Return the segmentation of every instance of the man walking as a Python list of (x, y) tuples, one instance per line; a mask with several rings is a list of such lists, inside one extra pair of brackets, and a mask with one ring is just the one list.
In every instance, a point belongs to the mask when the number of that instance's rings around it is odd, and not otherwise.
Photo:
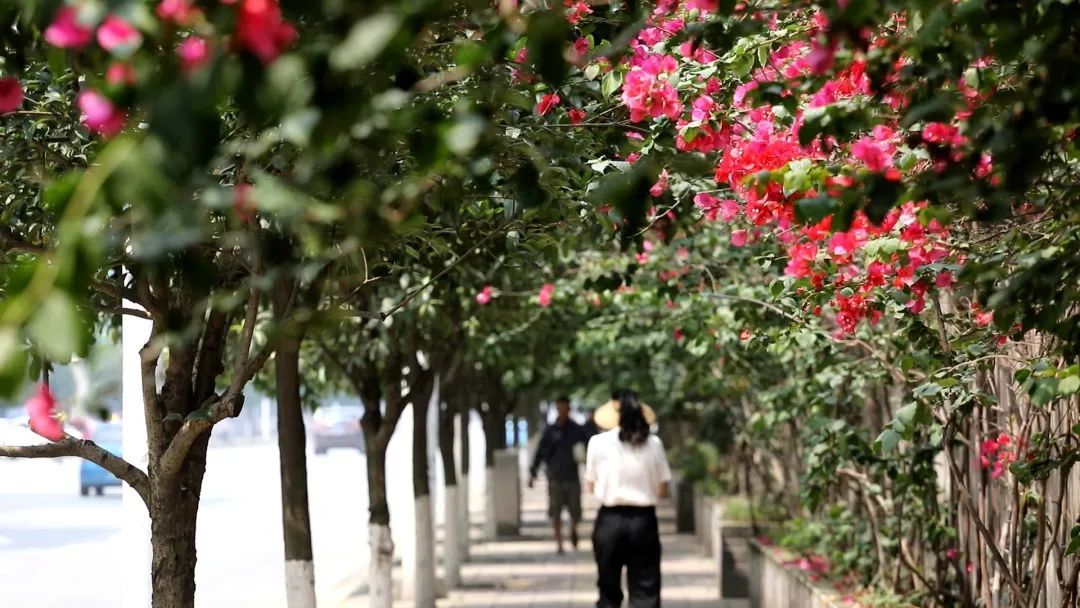
[(545, 465), (548, 482), (549, 504), (549, 516), (552, 521), (558, 554), (563, 554), (562, 517), (563, 507), (568, 511), (571, 519), (570, 542), (576, 549), (579, 541), (577, 526), (581, 519), (581, 490), (578, 465), (582, 462), (588, 437), (583, 427), (569, 418), (570, 402), (568, 397), (562, 396), (556, 400), (557, 417), (554, 423), (547, 426), (543, 432), (530, 471), (529, 487), (533, 487), (541, 462)]

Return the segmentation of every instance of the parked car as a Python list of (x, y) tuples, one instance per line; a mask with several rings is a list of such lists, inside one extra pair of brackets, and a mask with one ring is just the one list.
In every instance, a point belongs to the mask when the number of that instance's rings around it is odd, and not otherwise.
[(364, 451), (364, 436), (359, 422), (364, 412), (363, 406), (355, 405), (351, 406), (331, 405), (318, 408), (313, 415), (312, 434), (313, 449), (316, 454), (325, 454), (330, 448), (349, 448)]
[[(80, 466), (80, 495), (88, 496), (92, 488), (98, 497), (104, 494), (104, 488), (121, 485), (120, 480), (98, 465), (82, 459)], [(104, 449), (119, 457), (122, 457), (122, 426), (118, 424), (106, 424), (102, 423), (95, 426), (92, 432), (91, 439)]]

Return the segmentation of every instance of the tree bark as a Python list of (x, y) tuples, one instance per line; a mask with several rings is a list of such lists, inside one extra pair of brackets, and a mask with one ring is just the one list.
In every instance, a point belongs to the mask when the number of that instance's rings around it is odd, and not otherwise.
[(461, 520), (459, 541), (461, 546), (459, 554), (461, 563), (467, 562), (469, 558), (471, 539), (470, 488), (470, 432), (471, 410), (467, 407), (463, 407), (459, 414), (461, 439), (460, 444), (460, 469), (461, 473), (459, 484), (460, 507), (459, 509)]
[(454, 446), (455, 440), (455, 410), (450, 401), (443, 401), (439, 410), (440, 415), (437, 426), (439, 430), (439, 445), (443, 468), (445, 489), (444, 504), (444, 525), (443, 554), (444, 571), (447, 587), (452, 588), (460, 586), (461, 548), (460, 534), (461, 522), (460, 512), (461, 503)]
[[(366, 460), (369, 501), (369, 539), (370, 551), (369, 574), (369, 608), (390, 608), (392, 603), (392, 574), (394, 547), (389, 524), (390, 521), (386, 487), (386, 451), (388, 442), (381, 441), (378, 433), (372, 432), (365, 428)], [(373, 406), (367, 403), (365, 407), (379, 407), (376, 400)]]
[(150, 506), (152, 557), (151, 569), (152, 587), (152, 608), (194, 608), (195, 594), (196, 541), (196, 528), (202, 481), (205, 473), (206, 454), (210, 433), (205, 433), (196, 439), (180, 472), (179, 483), (156, 483), (151, 496)]
[[(417, 391), (410, 398), (413, 409), (413, 475), (415, 527), (415, 550), (416, 568), (414, 584), (414, 605), (418, 608), (434, 608), (435, 604), (434, 530), (430, 488), (429, 445), (428, 436), (428, 414), (432, 392), (431, 380), (425, 376), (410, 388), (410, 393)], [(432, 372), (423, 372), (428, 377)]]
[(277, 340), (275, 360), (275, 375), (278, 409), (277, 423), (282, 507), (282, 524), (284, 544), (287, 604), (289, 608), (314, 608), (316, 603), (306, 461), (306, 439), (300, 391), (300, 350), (304, 329), (285, 325), (287, 309), (295, 287), (292, 281), (281, 281), (276, 288), (274, 298), (274, 312), (281, 333)]

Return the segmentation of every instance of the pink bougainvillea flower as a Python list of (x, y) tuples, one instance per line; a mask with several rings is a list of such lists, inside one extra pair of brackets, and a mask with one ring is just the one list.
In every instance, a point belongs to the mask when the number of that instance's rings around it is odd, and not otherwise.
[(170, 21), (180, 26), (186, 26), (191, 24), (200, 13), (199, 9), (194, 6), (191, 0), (161, 0), (155, 11), (159, 18), (166, 21)]
[(254, 218), (255, 206), (250, 195), (252, 189), (252, 185), (248, 183), (240, 183), (233, 186), (233, 211), (238, 220), (245, 223), (250, 221)]
[(111, 64), (106, 72), (106, 82), (113, 86), (130, 86), (136, 83), (136, 74), (134, 68), (128, 63), (119, 61)]
[(571, 24), (577, 24), (584, 16), (592, 13), (593, 12), (590, 6), (583, 0), (568, 0), (563, 3), (570, 9), (567, 15), (567, 21)]
[(697, 10), (707, 12), (717, 12), (718, 2), (717, 0), (687, 0), (686, 7), (691, 10)]
[(82, 122), (93, 132), (98, 133), (106, 137), (111, 137), (122, 130), (126, 121), (126, 114), (121, 110), (117, 109), (109, 99), (95, 90), (85, 90), (79, 93), (76, 102), (82, 114)]
[(552, 108), (560, 103), (561, 99), (557, 93), (550, 93), (542, 95), (536, 106), (537, 113), (541, 116), (546, 115)]
[(664, 193), (669, 188), (669, 175), (667, 169), (663, 169), (658, 177), (658, 180), (650, 187), (650, 196), (657, 197)]
[(17, 111), (22, 105), (24, 98), (24, 94), (21, 84), (17, 79), (9, 77), (0, 78), (0, 115), (11, 113)]
[(752, 332), (748, 329), (743, 329), (740, 333), (739, 337), (741, 341), (748, 341), (752, 336)]
[(297, 33), (294, 27), (283, 19), (278, 0), (242, 0), (239, 9), (235, 39), (238, 46), (254, 55), (264, 64), (272, 63), (296, 40)]
[(64, 6), (58, 10), (52, 22), (44, 32), (44, 38), (50, 44), (59, 48), (80, 49), (89, 44), (93, 39), (93, 30), (79, 22), (76, 8), (69, 6)]
[(587, 115), (586, 111), (582, 109), (576, 108), (571, 108), (567, 113), (569, 120), (571, 124), (581, 124), (586, 119)]
[(541, 288), (537, 297), (538, 306), (545, 308), (550, 307), (555, 289), (554, 285), (550, 283), (546, 283)]
[(138, 30), (125, 20), (114, 15), (108, 15), (97, 29), (97, 41), (102, 48), (113, 54), (126, 57), (138, 49), (142, 42), (142, 35)]
[(482, 290), (476, 294), (475, 298), (477, 303), (482, 306), (488, 305), (494, 296), (494, 288), (489, 285), (482, 288)]
[(43, 384), (38, 387), (38, 392), (26, 402), (26, 408), (29, 419), (30, 429), (39, 435), (51, 441), (57, 441), (64, 438), (65, 434), (62, 426), (55, 416), (56, 401), (48, 386)]
[(829, 72), (833, 66), (836, 47), (835, 43), (822, 44), (816, 40), (812, 43), (810, 52), (807, 56), (808, 68), (814, 73), (820, 75)]
[(676, 342), (680, 342), (685, 339), (685, 333), (680, 329), (675, 329), (673, 332), (673, 337)]
[(673, 120), (679, 117), (682, 111), (682, 105), (677, 92), (668, 77), (678, 69), (678, 64), (675, 58), (668, 55), (651, 54), (641, 59), (635, 59), (636, 63), (626, 76), (622, 94), (622, 101), (630, 111), (631, 122), (639, 122), (648, 117), (657, 118), (665, 116)]
[(730, 238), (731, 245), (737, 247), (741, 247), (745, 246), (747, 242), (748, 234), (747, 230), (739, 229), (741, 230), (732, 230)]
[(190, 73), (200, 68), (208, 62), (210, 55), (210, 46), (208, 41), (204, 38), (196, 36), (191, 36), (186, 39), (178, 46), (177, 51), (180, 60), (181, 68), (185, 73)]

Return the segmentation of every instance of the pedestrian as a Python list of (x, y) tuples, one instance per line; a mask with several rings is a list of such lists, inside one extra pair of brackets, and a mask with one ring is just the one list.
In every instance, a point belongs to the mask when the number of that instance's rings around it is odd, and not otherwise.
[(583, 426), (587, 436), (590, 440), (592, 436), (598, 434), (600, 431), (595, 419), (595, 409), (589, 409), (587, 413), (587, 419)]
[(548, 483), (548, 512), (553, 526), (558, 554), (563, 554), (562, 510), (568, 510), (570, 518), (570, 543), (576, 550), (579, 540), (577, 526), (581, 519), (581, 491), (579, 467), (584, 459), (585, 445), (588, 439), (583, 427), (570, 418), (570, 402), (568, 397), (560, 396), (556, 401), (557, 416), (555, 422), (545, 427), (530, 469), (529, 488), (533, 487), (540, 465), (544, 464)]
[(659, 499), (667, 496), (671, 473), (661, 440), (650, 432), (650, 425), (655, 422), (655, 413), (631, 391), (617, 391), (614, 399), (596, 411), (597, 426), (604, 431), (589, 440), (585, 470), (586, 490), (594, 493), (601, 503), (592, 537), (594, 554), (598, 572), (599, 608), (619, 608), (624, 597), (621, 585), (622, 571), (626, 568), (629, 608), (656, 608), (660, 606), (661, 570), (661, 550), (656, 509)]

